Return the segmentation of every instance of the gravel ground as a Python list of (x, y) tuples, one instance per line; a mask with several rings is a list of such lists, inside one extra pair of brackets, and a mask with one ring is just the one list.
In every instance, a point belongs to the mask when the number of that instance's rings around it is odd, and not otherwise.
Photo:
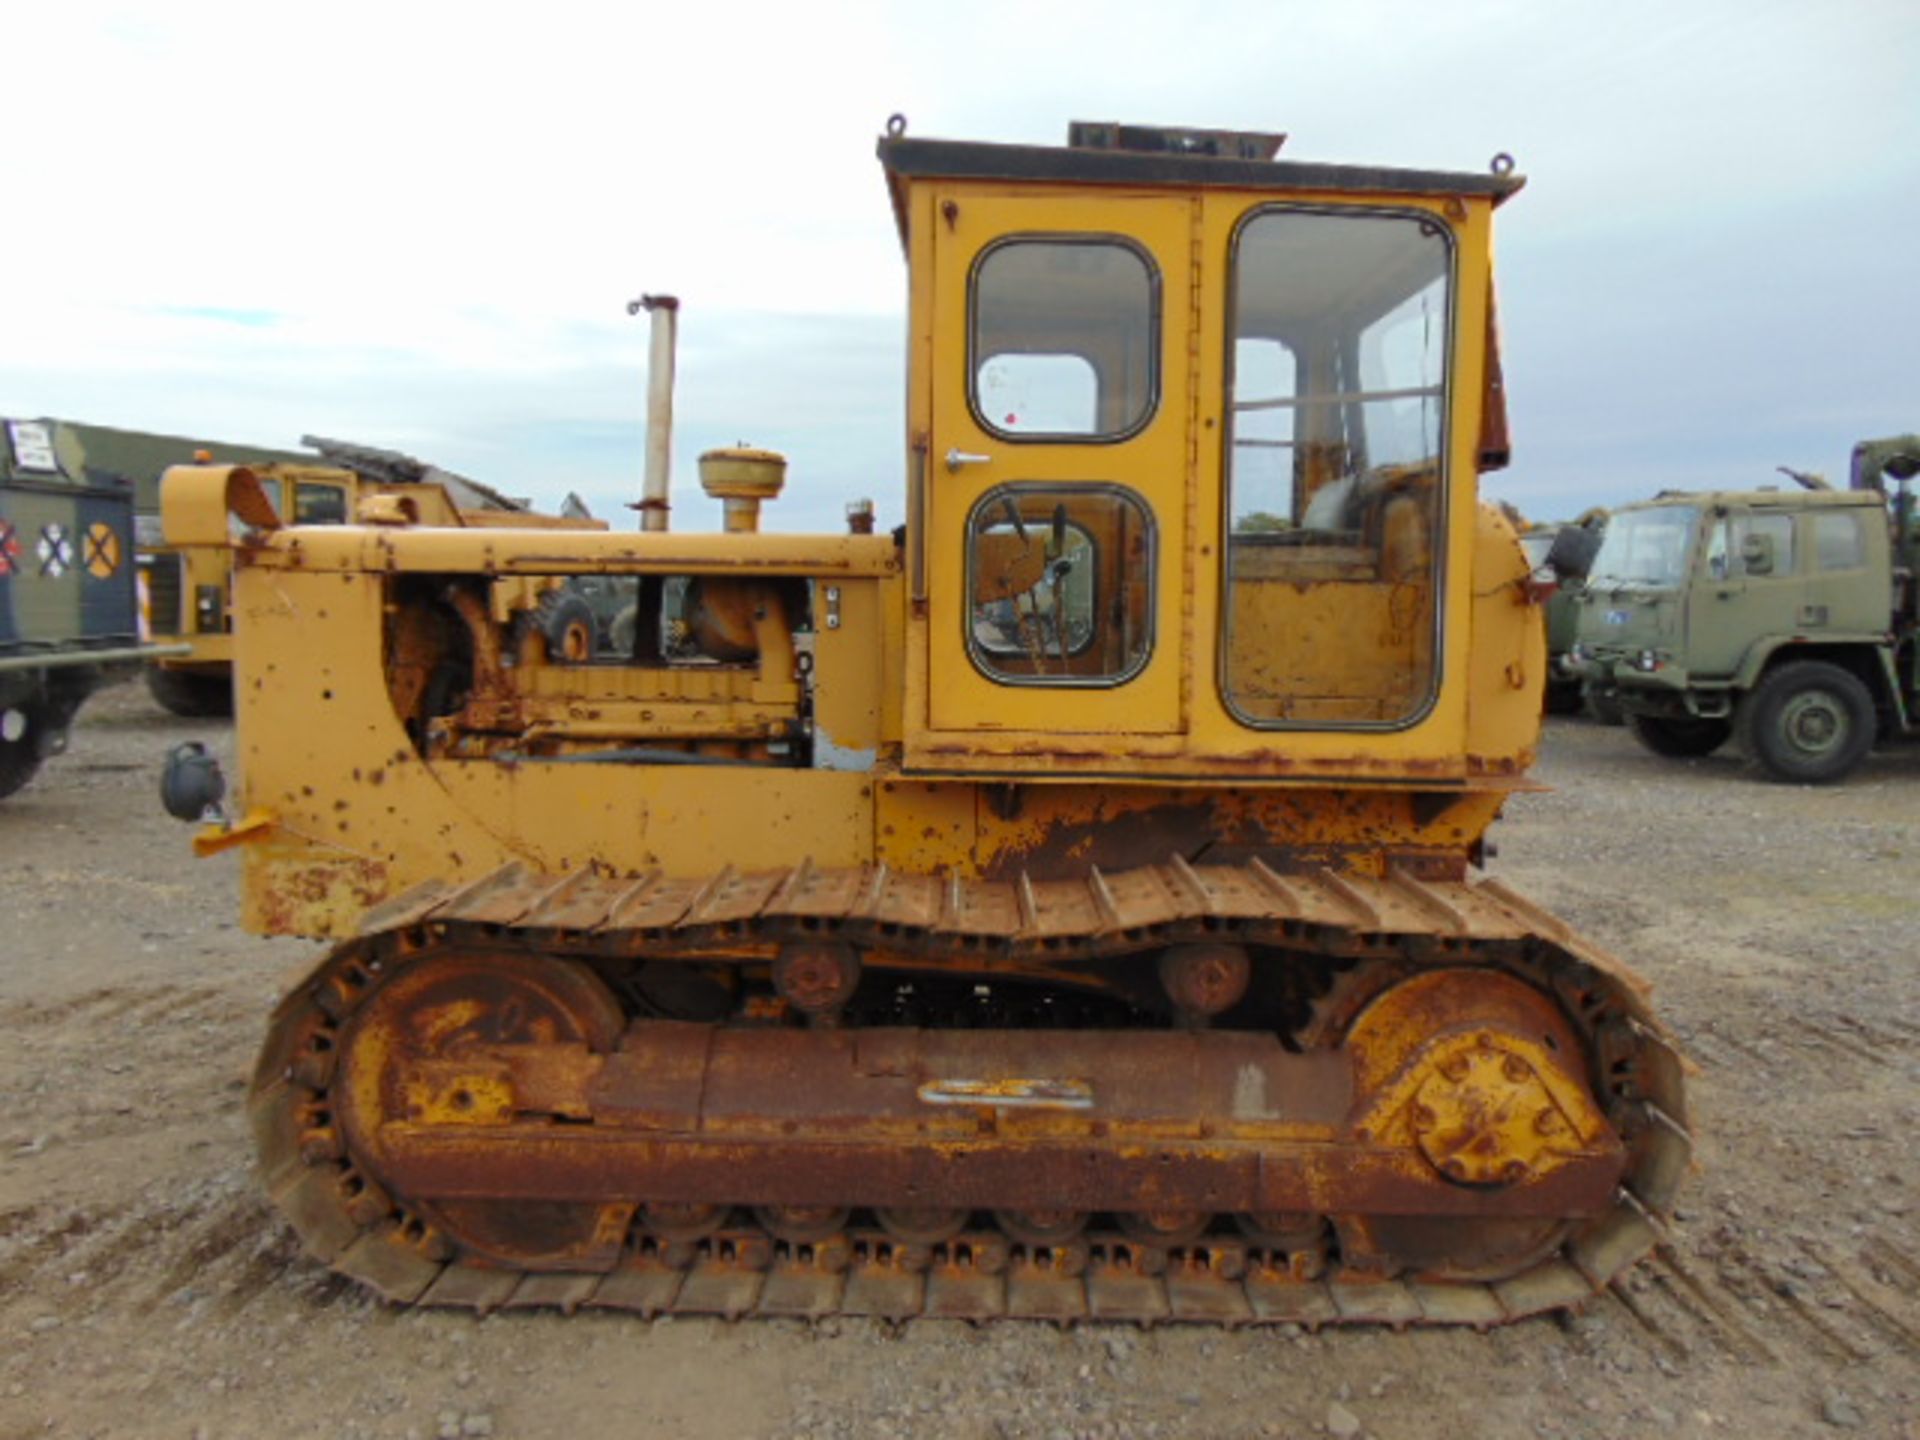
[(254, 1189), (241, 1102), (250, 1056), (278, 987), (310, 962), (316, 947), (241, 934), (231, 861), (197, 862), (154, 800), (157, 757), (186, 737), (229, 748), (224, 728), (165, 717), (129, 686), (96, 700), (64, 756), (0, 815), (0, 1440), (44, 1435), (419, 1437), (499, 1435), (1114, 1437), (1190, 1436), (1565, 1437), (1858, 1434), (1920, 1440), (1920, 984), (1910, 964), (1920, 920), (1920, 748), (1876, 759), (1848, 786), (1820, 791), (1753, 782), (1732, 756), (1673, 763), (1642, 754), (1623, 731), (1555, 721), (1537, 775), (1555, 789), (1517, 798), (1497, 832), (1499, 873), (1641, 969), (1702, 1072), (1692, 1090), (1702, 1158), (1670, 1247), (1582, 1314), (1494, 1331), (1220, 1332), (1089, 1327), (742, 1323), (520, 1313), (487, 1318), (386, 1310), (308, 1262)]

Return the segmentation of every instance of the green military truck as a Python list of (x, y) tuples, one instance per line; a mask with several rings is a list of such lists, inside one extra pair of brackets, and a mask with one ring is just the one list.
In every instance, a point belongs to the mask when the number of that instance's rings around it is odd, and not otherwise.
[(1795, 474), (1803, 489), (1669, 494), (1614, 511), (1580, 599), (1574, 663), (1585, 683), (1618, 704), (1639, 740), (1657, 754), (1683, 757), (1709, 754), (1736, 736), (1750, 763), (1775, 780), (1806, 783), (1836, 782), (1854, 771), (1882, 735), (1911, 734), (1920, 720), (1916, 679), (1915, 527), (1909, 482), (1920, 472), (1920, 435), (1856, 445), (1849, 489), (1835, 491), (1817, 477)]
[(64, 749), (70, 725), (86, 698), (119, 668), (133, 666), (147, 654), (139, 633), (135, 580), (132, 486), (89, 469), (82, 447), (66, 429), (46, 419), (6, 419), (0, 454), (0, 799), (24, 787), (46, 758)]

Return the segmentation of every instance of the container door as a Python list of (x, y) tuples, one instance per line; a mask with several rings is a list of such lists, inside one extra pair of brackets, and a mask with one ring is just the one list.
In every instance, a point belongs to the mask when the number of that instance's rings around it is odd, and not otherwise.
[(1010, 197), (956, 190), (936, 200), (932, 399), (927, 484), (928, 724), (935, 731), (1113, 734), (1171, 732), (1179, 726), (1180, 610), (1188, 469), (1189, 211), (1184, 202), (1134, 197)]

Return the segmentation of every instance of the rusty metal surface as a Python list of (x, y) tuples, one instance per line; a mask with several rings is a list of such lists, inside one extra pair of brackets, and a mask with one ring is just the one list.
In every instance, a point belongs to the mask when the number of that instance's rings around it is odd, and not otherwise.
[[(1347, 1054), (1287, 1052), (1273, 1036), (1250, 1033), (861, 1031), (858, 1035), (642, 1021), (630, 1026), (609, 1055), (568, 1043), (469, 1045), (447, 1060), (406, 1059), (409, 1096), (468, 1096), (464, 1114), (415, 1103), (378, 1127), (381, 1176), (408, 1194), (607, 1202), (625, 1196), (782, 1206), (909, 1205), (930, 1194), (961, 1205), (1110, 1211), (1153, 1210), (1592, 1215), (1603, 1211), (1624, 1167), (1622, 1148), (1587, 1111), (1564, 1122), (1555, 1144), (1529, 1130), (1528, 1177), (1559, 1172), (1552, 1182), (1502, 1189), (1517, 1176), (1480, 1175), (1473, 1190), (1445, 1183), (1446, 1164), (1417, 1165), (1404, 1138), (1369, 1140), (1343, 1124), (1355, 1103)], [(1531, 1069), (1516, 1094), (1533, 1103), (1524, 1120), (1551, 1100)], [(1419, 1067), (1421, 1110), (1450, 1079)], [(552, 1115), (592, 1120), (591, 1132), (547, 1123)], [(1446, 1157), (1481, 1152), (1455, 1137)], [(510, 1114), (500, 1115), (491, 1097), (508, 1094)], [(1442, 1072), (1456, 1057), (1447, 1049), (1435, 1061)]]
[(859, 961), (851, 946), (835, 942), (788, 942), (775, 958), (771, 975), (777, 993), (802, 1014), (831, 1015), (843, 1007), (854, 995), (860, 978)]
[(835, 1204), (857, 1197), (869, 1205), (907, 1204), (937, 1195), (970, 1209), (1055, 1205), (1124, 1214), (1147, 1203), (1233, 1214), (1268, 1206), (1321, 1206), (1374, 1213), (1482, 1219), (1516, 1216), (1598, 1217), (1610, 1207), (1625, 1162), (1618, 1146), (1572, 1161), (1534, 1184), (1478, 1190), (1409, 1176), (1399, 1153), (1359, 1146), (1275, 1142), (1259, 1147), (1167, 1143), (1151, 1148), (1060, 1143), (1011, 1144), (993, 1139), (916, 1143), (698, 1140), (608, 1127), (577, 1135), (547, 1126), (485, 1127), (460, 1135), (444, 1127), (395, 1125), (382, 1135), (394, 1152), (381, 1169), (403, 1192), (440, 1197), (527, 1201), (602, 1202), (643, 1191), (680, 1204), (715, 1196), (739, 1197), (734, 1203)]
[(1161, 981), (1177, 1013), (1192, 1024), (1224, 1012), (1244, 999), (1251, 976), (1251, 960), (1244, 946), (1211, 944), (1187, 944), (1172, 947), (1162, 953), (1158, 965)]
[[(271, 1189), (311, 1249), (389, 1298), (406, 1303), (624, 1308), (646, 1313), (1094, 1318), (1211, 1323), (1492, 1323), (1582, 1300), (1646, 1251), (1691, 1157), (1678, 1057), (1651, 1022), (1636, 981), (1502, 887), (1179, 864), (1044, 884), (822, 870), (808, 866), (691, 883), (505, 873), (395, 901), (382, 928), (343, 948), (282, 1006), (256, 1078), (252, 1112)], [(684, 956), (773, 953), (786, 928), (917, 951), (921, 965), (979, 965), (978, 952), (1110, 955), (1192, 930), (1281, 936), (1297, 951), (1360, 956), (1325, 1006), (1328, 1043), (1372, 1025), (1363, 1045), (1294, 1052), (1255, 1032), (813, 1029), (641, 1020), (612, 1025), (604, 991), (583, 966), (554, 978), (542, 953), (633, 954), (621, 914), (648, 916), (653, 940)], [(743, 1221), (751, 1204), (766, 1218), (924, 1211), (929, 1202), (1003, 1214), (1003, 1229), (912, 1241), (858, 1226), (802, 1244)], [(1085, 1215), (1118, 1215), (1133, 1228), (1034, 1244), (1042, 1220), (1077, 1229)], [(1239, 1210), (1247, 1234), (1181, 1232), (1184, 1217)], [(1604, 1089), (1593, 1093), (1548, 1055), (1590, 1050)], [(397, 1036), (341, 1064), (342, 1033)], [(978, 926), (995, 914), (1014, 931), (987, 941)], [(692, 1217), (661, 1234), (657, 1216)], [(446, 946), (472, 957), (447, 968)]]
[(629, 881), (583, 874), (543, 877), (513, 863), (457, 890), (437, 881), (397, 897), (370, 915), (362, 933), (431, 921), (483, 919), (530, 930), (646, 937), (649, 941), (728, 954), (724, 930), (751, 922), (756, 945), (779, 936), (810, 936), (818, 922), (834, 921), (841, 939), (891, 950), (940, 947), (970, 936), (969, 951), (1027, 958), (1105, 955), (1127, 941), (1141, 948), (1176, 939), (1181, 928), (1195, 926), (1264, 943), (1294, 945), (1321, 933), (1351, 937), (1387, 935), (1420, 942), (1515, 941), (1537, 932), (1574, 947), (1585, 962), (1624, 976), (1620, 963), (1573, 938), (1562, 926), (1493, 880), (1425, 880), (1398, 866), (1379, 877), (1326, 870), (1280, 873), (1256, 858), (1243, 864), (1194, 864), (1177, 860), (1113, 873), (1092, 866), (1073, 879), (1039, 880), (1022, 871), (1007, 880), (903, 874), (882, 865), (820, 868), (805, 860), (792, 867), (741, 874), (729, 869), (708, 877), (671, 877), (656, 871)]

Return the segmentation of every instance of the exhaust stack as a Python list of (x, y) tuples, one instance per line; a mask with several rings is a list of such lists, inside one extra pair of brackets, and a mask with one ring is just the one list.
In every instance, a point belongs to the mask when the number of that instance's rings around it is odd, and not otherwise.
[(665, 532), (668, 528), (671, 432), (679, 299), (669, 295), (647, 295), (628, 303), (628, 314), (637, 315), (644, 309), (650, 316), (650, 341), (648, 375), (648, 404), (645, 465), (641, 499), (634, 506), (640, 513), (642, 531)]

